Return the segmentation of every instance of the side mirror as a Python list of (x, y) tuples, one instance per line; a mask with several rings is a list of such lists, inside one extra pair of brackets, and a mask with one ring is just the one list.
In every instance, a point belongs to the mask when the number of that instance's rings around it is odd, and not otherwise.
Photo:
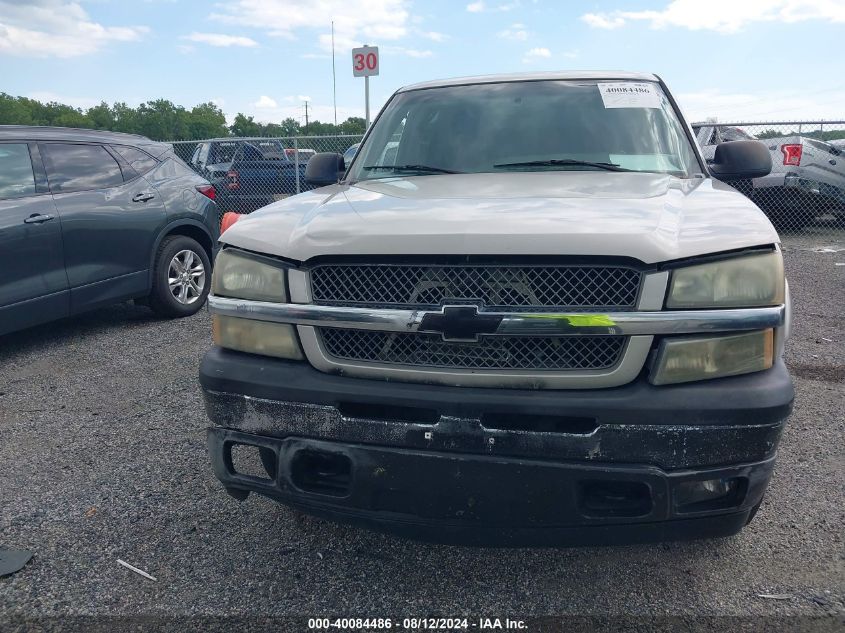
[(334, 184), (336, 184), (343, 175), (345, 171), (345, 167), (343, 158), (340, 154), (334, 153), (316, 153), (307, 163), (305, 173), (305, 180), (307, 184), (319, 187)]
[(716, 146), (713, 161), (709, 165), (713, 176), (719, 180), (726, 181), (758, 178), (768, 175), (772, 168), (772, 161), (770, 152), (766, 145), (758, 141), (748, 140), (736, 140), (738, 141), (722, 142)]

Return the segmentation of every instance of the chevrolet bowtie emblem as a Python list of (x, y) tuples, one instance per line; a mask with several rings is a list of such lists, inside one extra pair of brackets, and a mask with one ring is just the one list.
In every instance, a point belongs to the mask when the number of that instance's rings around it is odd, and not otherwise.
[(444, 341), (461, 342), (478, 342), (481, 334), (492, 334), (496, 332), (502, 320), (502, 315), (479, 313), (477, 306), (468, 306), (445, 306), (440, 313), (427, 313), (423, 318), (419, 327), (420, 332), (440, 333)]

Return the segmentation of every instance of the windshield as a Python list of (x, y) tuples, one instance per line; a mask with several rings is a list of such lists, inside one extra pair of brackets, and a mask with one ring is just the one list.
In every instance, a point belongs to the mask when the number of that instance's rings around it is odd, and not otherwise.
[(507, 171), (567, 171), (571, 170), (656, 172), (688, 177), (701, 171), (690, 143), (665, 94), (657, 83), (574, 81), (530, 81), (451, 86), (398, 93), (378, 119), (350, 169), (349, 179), (353, 181), (413, 175), (429, 175), (441, 173), (499, 173)]

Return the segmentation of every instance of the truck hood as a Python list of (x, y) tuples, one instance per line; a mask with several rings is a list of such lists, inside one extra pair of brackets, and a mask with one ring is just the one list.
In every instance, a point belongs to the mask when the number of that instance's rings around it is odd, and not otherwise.
[(630, 257), (648, 263), (779, 242), (777, 233), (762, 212), (748, 199), (725, 184), (707, 178), (681, 179), (663, 174), (559, 171), (420, 176), (382, 179), (335, 185), (307, 192), (267, 206), (238, 222), (220, 238), (225, 244), (299, 261), (327, 255), (597, 255)]

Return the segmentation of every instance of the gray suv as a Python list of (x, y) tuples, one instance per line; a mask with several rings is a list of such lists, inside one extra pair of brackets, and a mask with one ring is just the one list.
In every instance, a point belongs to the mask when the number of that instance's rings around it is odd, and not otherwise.
[(0, 271), (0, 334), (86, 311), (110, 303), (133, 299), (146, 304), (162, 316), (177, 317), (192, 315), (204, 304), (208, 291), (211, 265), (219, 232), (213, 187), (174, 155), (171, 144), (155, 142), (141, 136), (98, 131), (40, 127), (0, 126)]

